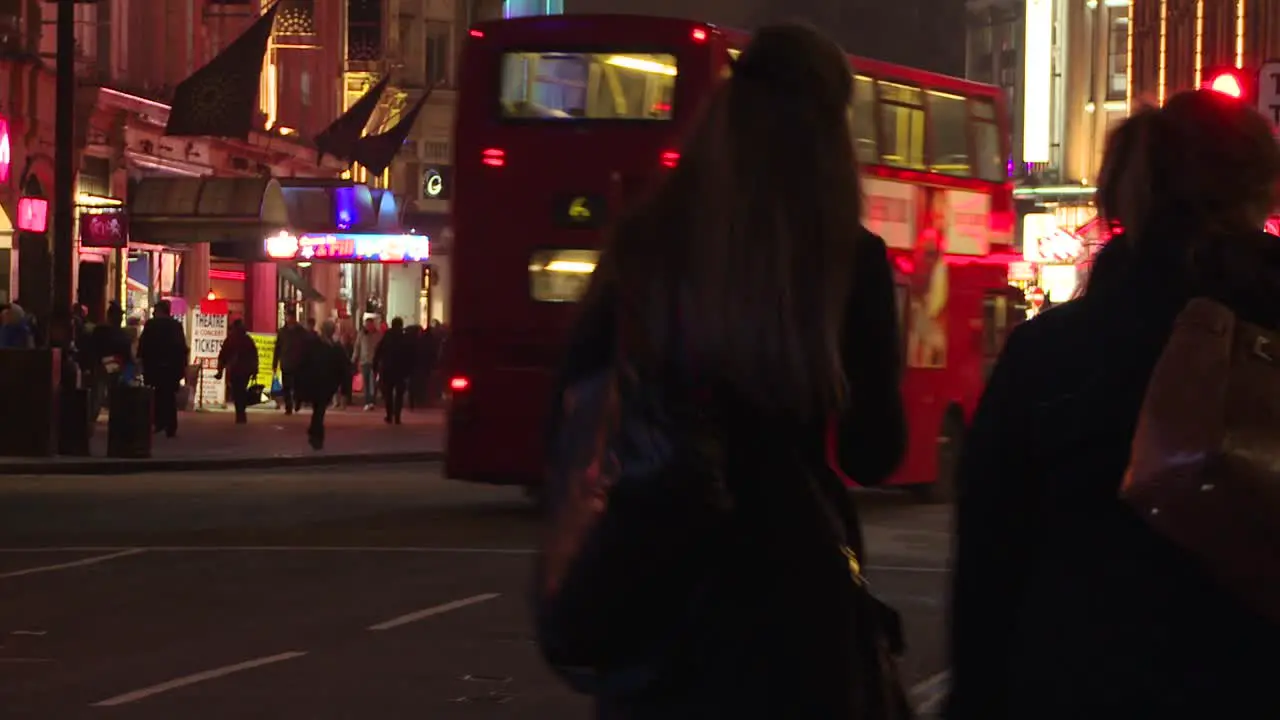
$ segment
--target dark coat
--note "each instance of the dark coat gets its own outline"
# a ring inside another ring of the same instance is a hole
[[[825,463],[826,417],[799,424],[768,417],[728,402],[721,414],[729,418],[727,480],[735,504],[733,544],[740,548],[716,567],[696,567],[709,589],[690,615],[679,642],[684,668],[661,685],[635,696],[598,698],[598,717],[613,720],[678,720],[684,718],[847,718],[853,662],[845,630],[851,626],[849,569],[832,542],[805,475],[814,477],[843,516],[852,537],[860,534],[846,488]],[[856,402],[839,423],[839,457],[844,470],[867,486],[882,482],[896,469],[905,452],[905,425],[899,389],[900,359],[893,284],[884,241],[868,234],[860,242],[847,321],[846,370]],[[584,308],[561,380],[561,388],[595,373],[611,361],[614,335],[611,292],[605,291],[599,304]]]
[[[218,369],[226,372],[229,377],[239,379],[249,378],[257,374],[259,370],[259,359],[256,345],[251,337],[247,333],[234,331],[225,339],[220,351],[218,361]]]
[[[1249,614],[1178,550],[1151,531],[1134,512],[1117,498],[1146,385],[1179,311],[1197,291],[1176,287],[1174,271],[1129,271],[1130,260],[1118,245],[1104,250],[1094,270],[1097,290],[1036,317],[1013,331],[972,422],[959,469],[958,537],[953,598],[952,691],[947,716],[951,720],[1080,720],[1084,718],[1177,718],[1280,717],[1280,697],[1271,685],[1279,668],[1280,630]],[[1203,293],[1227,301],[1244,315],[1274,326],[1280,319],[1279,293],[1250,282],[1247,275],[1205,265]],[[1280,259],[1275,252],[1254,265],[1280,276]]]
[[[416,337],[402,329],[390,329],[384,334],[375,351],[373,366],[384,382],[403,382],[413,373],[417,348]]]
[[[138,344],[138,359],[142,362],[145,379],[149,385],[170,385],[179,383],[185,375],[189,352],[184,329],[180,322],[172,317],[154,317],[146,322]]]
[[[308,333],[305,343],[301,347],[301,358],[297,371],[296,386],[299,399],[305,402],[322,405],[331,401],[349,375],[350,361],[342,347],[336,343],[313,334]]]

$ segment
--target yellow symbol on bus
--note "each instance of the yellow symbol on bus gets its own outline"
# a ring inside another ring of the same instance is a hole
[[[577,197],[571,202],[568,210],[568,214],[571,219],[583,221],[590,220],[592,215],[591,211],[587,206],[588,200],[584,197]]]

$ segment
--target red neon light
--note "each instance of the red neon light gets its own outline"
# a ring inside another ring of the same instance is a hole
[[[1235,73],[1228,72],[1224,72],[1215,77],[1212,81],[1209,87],[1212,91],[1234,98],[1239,99],[1244,97],[1245,91],[1241,82]]]
[[[455,392],[459,392],[466,391],[470,386],[470,381],[468,378],[461,376],[457,376],[450,379],[449,385],[451,390]]]
[[[681,156],[679,152],[673,151],[665,151],[661,153],[661,163],[664,168],[673,168],[677,167]]]
[[[480,38],[484,38],[485,36],[484,32],[480,30],[476,29],[470,29],[469,33],[471,37]]]
[[[35,233],[45,233],[48,226],[48,199],[23,196],[19,200],[17,211],[17,226],[20,231]]]
[[[209,278],[214,279],[233,281],[244,281],[246,278],[246,274],[240,271],[220,270],[213,269],[209,273]]]
[[[493,167],[502,167],[506,165],[505,150],[495,148],[491,148],[483,151],[482,155],[483,157],[482,161],[485,165]]]
[[[702,28],[696,28],[692,31],[691,36],[693,41],[699,43],[705,42],[708,36],[706,30]]]

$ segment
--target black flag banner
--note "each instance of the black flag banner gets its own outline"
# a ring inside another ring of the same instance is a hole
[[[247,140],[258,113],[258,98],[263,62],[279,6],[277,2],[251,26],[208,63],[179,84],[176,88],[165,134],[171,136],[206,136]]]
[[[385,132],[360,138],[354,144],[350,159],[367,169],[371,174],[380,175],[388,167],[407,139],[423,108],[434,90],[432,85],[395,126]]]
[[[389,83],[390,74],[386,74],[345,112],[314,138],[318,150],[317,163],[321,162],[326,154],[347,161],[351,160],[356,142],[360,139]]]

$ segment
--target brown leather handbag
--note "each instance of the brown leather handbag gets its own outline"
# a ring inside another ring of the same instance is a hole
[[[1207,572],[1244,603],[1268,619],[1280,624],[1280,333],[1240,320],[1231,309],[1211,299],[1195,298],[1181,312],[1149,383],[1133,442],[1130,462],[1120,496],[1143,515],[1150,526],[1202,563]]]

